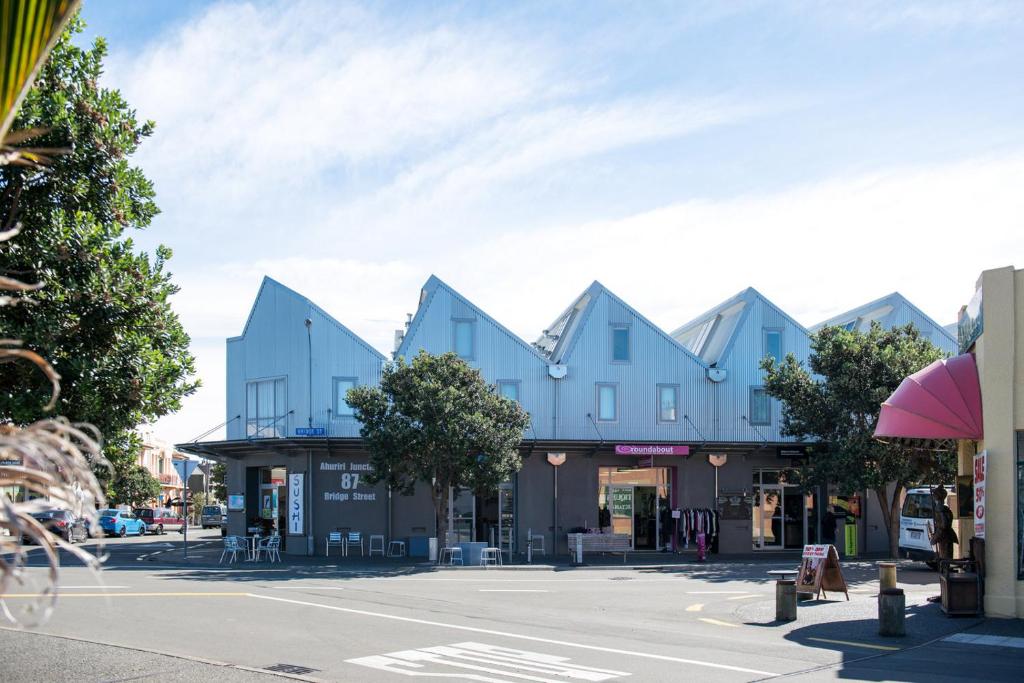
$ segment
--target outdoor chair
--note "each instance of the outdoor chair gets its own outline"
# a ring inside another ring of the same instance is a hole
[[[458,546],[448,547],[442,549],[439,559],[439,564],[443,564],[454,565],[457,561],[459,565],[464,565],[463,561],[462,548]],[[445,561],[447,558],[447,564]]]
[[[363,538],[361,532],[355,531],[348,532],[345,542],[344,553],[347,557],[350,547],[357,545],[359,548],[361,558],[364,554]]]
[[[339,530],[335,532],[329,532],[325,542],[325,556],[329,556],[329,551],[330,547],[335,546],[342,548],[342,552],[344,555],[344,547],[345,545],[342,534]]]
[[[231,554],[230,563],[234,563],[239,552],[245,553],[246,550],[239,541],[238,536],[226,536],[224,539],[224,545],[221,557],[220,556],[219,564],[223,562],[225,556],[229,553]]]
[[[271,562],[276,562],[280,561],[280,535],[274,535],[258,545],[257,550],[257,560],[258,562],[261,554],[266,553],[267,559]]]
[[[489,547],[481,549],[480,562],[479,561],[480,566],[502,566],[502,561],[500,549],[496,547]]]
[[[532,545],[532,552],[534,555],[539,554],[546,555],[544,544],[545,539],[544,535],[531,535]]]
[[[383,557],[385,554],[384,541],[385,539],[383,535],[373,534],[369,536],[369,541],[368,556],[372,557],[375,551]]]
[[[406,557],[406,545],[404,541],[398,540],[391,540],[388,545],[387,557]]]

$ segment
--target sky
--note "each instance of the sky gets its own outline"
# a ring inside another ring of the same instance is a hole
[[[667,331],[751,285],[806,326],[896,290],[942,324],[953,322],[983,269],[1024,264],[1024,86],[1024,3],[971,1],[569,2],[233,2],[85,0],[86,42],[103,35],[110,46],[102,85],[119,90],[156,131],[133,159],[155,183],[161,214],[134,239],[146,250],[163,243],[174,249],[175,308],[190,335],[203,388],[152,429],[171,443],[188,441],[225,420],[225,338],[240,334],[264,274],[307,296],[386,355],[428,276],[435,274],[522,337],[532,341],[591,281],[598,280]]]

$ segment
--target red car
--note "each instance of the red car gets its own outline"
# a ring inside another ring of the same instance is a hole
[[[133,513],[144,522],[147,530],[154,534],[165,534],[165,527],[177,526],[179,530],[183,526],[184,520],[175,512],[169,508],[136,508]]]

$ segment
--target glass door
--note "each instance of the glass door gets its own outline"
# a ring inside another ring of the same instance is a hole
[[[658,545],[658,513],[656,487],[638,486],[633,488],[633,546],[635,550],[656,550]]]
[[[611,486],[607,488],[610,502],[612,532],[616,534],[624,534],[630,536],[631,544],[634,537],[634,488],[630,486]]]
[[[514,490],[511,482],[507,482],[500,485],[498,491],[498,547],[504,552],[511,554],[513,546],[514,510]]]

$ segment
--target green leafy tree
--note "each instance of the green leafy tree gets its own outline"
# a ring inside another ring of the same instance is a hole
[[[132,507],[144,506],[151,503],[159,496],[161,489],[159,481],[143,466],[134,464],[123,471],[119,479],[119,483],[109,501],[113,505],[128,505]]]
[[[210,478],[211,484],[211,494],[212,500],[223,502],[227,501],[227,490],[226,481],[227,467],[222,463],[215,463],[212,465]]]
[[[895,557],[898,550],[900,504],[904,490],[927,476],[945,482],[952,479],[950,468],[953,458],[948,453],[937,459],[934,454],[912,449],[901,443],[884,443],[875,439],[873,434],[882,402],[890,396],[904,378],[946,355],[922,336],[913,325],[887,330],[873,322],[867,334],[846,330],[840,327],[826,327],[811,335],[811,352],[806,369],[791,353],[779,364],[770,357],[764,359],[761,365],[766,374],[764,384],[768,394],[782,401],[782,434],[822,442],[795,473],[797,482],[804,486],[834,484],[844,496],[867,489],[876,493],[888,535],[890,554]]]
[[[0,167],[0,216],[16,217],[24,228],[18,239],[0,247],[0,273],[44,285],[32,294],[33,304],[0,307],[2,336],[21,339],[26,347],[49,359],[61,378],[61,391],[57,407],[48,413],[49,380],[28,365],[5,364],[0,379],[0,415],[19,425],[54,414],[97,426],[106,439],[104,451],[113,465],[113,477],[105,470],[96,473],[107,481],[113,500],[131,498],[141,478],[135,469],[137,454],[124,446],[135,426],[179,409],[182,398],[197,389],[188,338],[168,300],[177,290],[165,268],[172,250],[160,245],[153,255],[137,250],[128,233],[148,227],[157,212],[152,183],[128,160],[153,129],[153,122],[142,122],[117,91],[98,87],[106,46],[100,38],[88,50],[75,46],[70,39],[84,27],[80,19],[73,19],[21,105],[13,129],[43,128],[48,132],[33,139],[34,146],[67,149],[67,153],[55,155],[45,169],[11,165]]]
[[[522,467],[518,448],[530,417],[516,402],[500,396],[481,374],[452,353],[435,356],[422,351],[410,362],[400,359],[385,368],[379,387],[358,387],[349,391],[346,399],[354,408],[374,471],[367,479],[372,483],[385,482],[390,488],[404,495],[412,495],[417,481],[429,485],[437,519],[439,538],[446,538],[449,491],[463,489],[481,492],[493,490]]]

